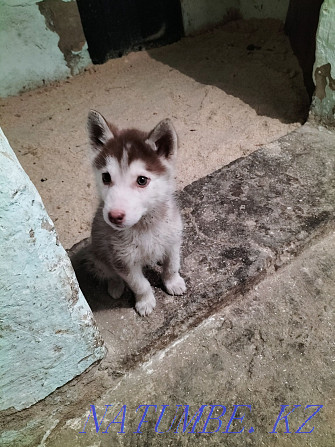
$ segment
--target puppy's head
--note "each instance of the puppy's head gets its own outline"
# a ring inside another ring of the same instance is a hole
[[[174,190],[174,167],[177,150],[177,135],[171,122],[167,119],[160,122],[151,132],[147,133],[133,129],[119,130],[113,125],[107,122],[103,116],[96,111],[90,110],[88,117],[88,128],[90,144],[92,152],[92,164],[96,174],[99,193],[104,203],[103,210],[103,216],[106,223],[116,229],[120,230],[131,227],[140,221],[142,217],[148,214],[160,204],[165,202]]]

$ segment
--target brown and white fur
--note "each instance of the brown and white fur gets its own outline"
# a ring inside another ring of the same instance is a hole
[[[177,150],[177,135],[171,122],[167,119],[160,122],[149,134],[135,129],[119,130],[96,111],[90,111],[88,117],[88,127],[90,143],[93,155],[92,164],[95,172],[101,201],[92,224],[91,245],[91,255],[96,273],[101,277],[108,280],[108,292],[115,300],[121,297],[126,283],[135,295],[137,312],[142,316],[149,315],[155,307],[156,301],[150,284],[143,274],[142,270],[144,266],[162,262],[162,279],[167,292],[173,295],[184,294],[186,287],[183,278],[179,275],[180,261],[180,250],[182,231],[182,220],[174,198],[174,168]]]

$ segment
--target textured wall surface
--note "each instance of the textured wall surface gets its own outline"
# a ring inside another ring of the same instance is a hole
[[[222,22],[231,18],[236,18],[236,12],[239,12],[241,16],[246,19],[253,18],[276,18],[285,21],[286,14],[288,9],[289,0],[213,0],[209,1],[205,0],[181,0],[185,34],[188,35]]]
[[[335,122],[335,0],[325,0],[321,8],[316,43],[316,55],[314,67],[314,81],[316,87],[312,105],[312,113],[317,120],[321,121],[325,124],[334,126]]]
[[[22,90],[34,88],[48,82],[63,79],[72,74],[76,74],[91,62],[87,49],[87,45],[83,37],[78,9],[75,1],[51,0],[46,1],[30,0],[0,0],[0,96],[5,96],[17,94]]]
[[[14,408],[21,409],[30,406],[87,369],[93,363],[104,356],[104,348],[90,310],[76,280],[69,258],[57,239],[53,224],[46,212],[38,192],[22,168],[0,128],[0,323],[0,409]]]
[[[84,36],[76,0],[0,0],[0,96],[15,95],[21,91],[31,89],[55,80],[60,80],[78,73],[91,63],[86,41]],[[181,0],[185,34],[188,35],[235,17],[238,11],[243,18],[277,18],[284,21],[290,0]]]
[[[242,14],[245,19],[252,18],[274,18],[279,19],[285,21],[287,10],[288,10],[289,0],[237,0],[238,6]]]
[[[237,0],[213,0],[209,2],[205,0],[181,0],[184,29],[186,35],[189,35],[200,30],[211,26],[220,23],[229,8],[236,7]]]

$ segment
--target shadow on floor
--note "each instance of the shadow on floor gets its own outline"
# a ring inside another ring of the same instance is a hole
[[[149,53],[152,58],[170,66],[201,83],[218,87],[228,94],[239,98],[256,110],[257,114],[277,119],[284,123],[300,122],[304,123],[307,119],[309,107],[309,98],[304,85],[302,72],[297,60],[292,51],[288,38],[285,34],[283,25],[280,21],[272,19],[260,20],[252,19],[234,21],[203,34],[188,38],[167,47],[150,50]]]
[[[135,299],[133,293],[128,289],[126,289],[121,298],[115,300],[107,293],[107,281],[100,280],[94,277],[87,266],[85,259],[89,244],[89,239],[85,239],[77,244],[68,252],[81,290],[83,293],[93,313],[96,313],[107,310],[126,308],[134,308],[135,304]],[[163,285],[158,271],[147,268],[144,272],[151,285],[160,289],[163,289]]]

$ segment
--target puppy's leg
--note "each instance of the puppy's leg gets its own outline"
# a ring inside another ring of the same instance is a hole
[[[136,301],[135,308],[140,315],[143,316],[149,315],[156,306],[156,301],[150,284],[143,274],[142,270],[142,266],[138,265],[134,265],[130,270],[129,274],[121,273],[122,277],[128,285],[133,292],[135,296]]]
[[[125,285],[123,280],[118,274],[113,272],[112,276],[108,279],[108,293],[111,297],[115,299],[119,299],[122,295],[124,291]]]
[[[168,248],[163,264],[163,271],[162,278],[167,292],[172,295],[182,295],[186,290],[186,286],[183,278],[179,275],[180,263],[180,242],[178,242]]]
[[[97,258],[91,250],[87,254],[87,264],[88,268],[93,274],[99,278],[103,279],[108,280],[108,293],[111,297],[115,299],[119,299],[122,295],[125,287],[123,279],[108,265]]]

